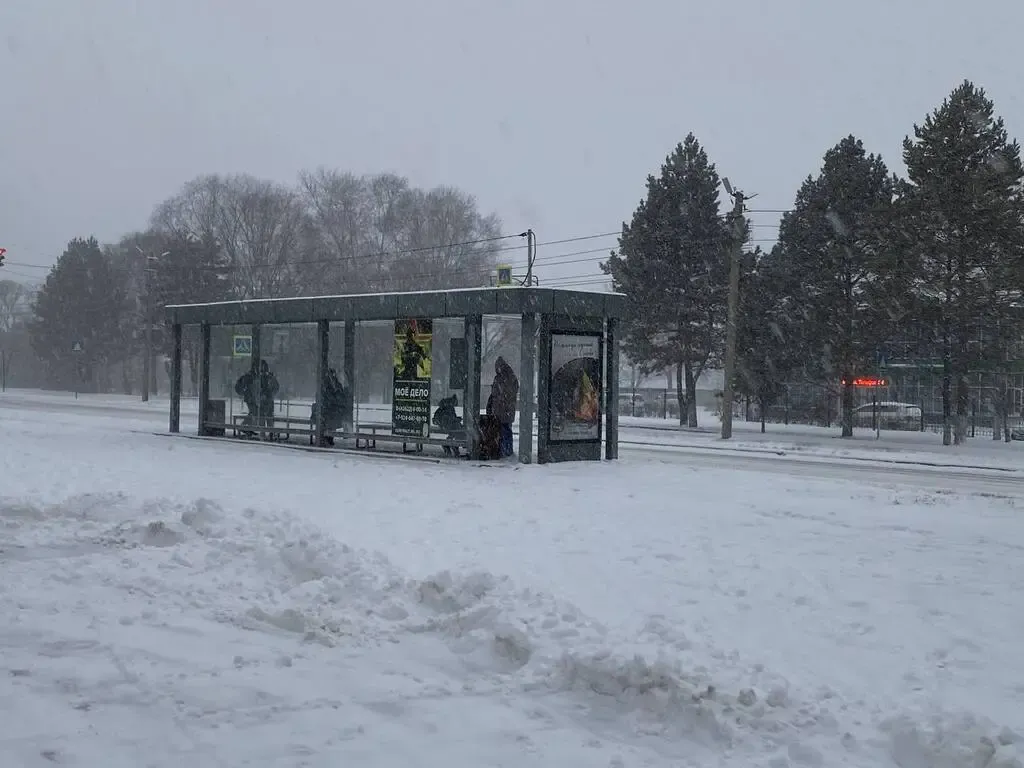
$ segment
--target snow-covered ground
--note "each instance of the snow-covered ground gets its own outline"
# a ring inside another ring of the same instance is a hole
[[[724,455],[761,454],[804,461],[828,462],[836,460],[881,465],[914,465],[1024,472],[1024,442],[993,441],[990,435],[970,438],[961,446],[942,446],[940,435],[933,432],[881,431],[877,438],[874,430],[857,427],[853,438],[841,439],[838,427],[828,428],[797,424],[768,424],[766,434],[760,434],[760,423],[735,419],[733,440],[721,441],[719,416],[702,408],[697,429],[680,427],[677,421],[654,418],[620,417],[620,444],[625,451],[646,451],[662,448],[678,451],[713,451]],[[89,395],[76,400],[73,394],[18,389],[7,394],[8,400],[19,407],[104,412],[146,420],[149,425],[166,425],[168,406],[165,396],[143,403],[137,398],[114,395]],[[360,420],[390,423],[390,406],[362,403],[357,406]],[[194,432],[197,410],[196,399],[183,399],[182,404],[182,430]],[[309,416],[310,403],[299,401],[277,406],[280,413],[304,418]],[[244,412],[244,407],[236,400],[228,406],[235,413]]]
[[[157,403],[133,411],[115,398],[74,402],[51,394],[16,400],[0,395],[0,721],[0,764],[14,766],[474,766],[880,766],[959,768],[1020,766],[1024,748],[1024,599],[1024,488],[994,495],[936,491],[925,467],[912,488],[688,465],[688,456],[626,456],[619,463],[483,467],[158,436]]]
[[[765,452],[796,457],[940,466],[960,466],[1024,470],[1024,442],[1007,443],[993,440],[991,434],[969,438],[961,446],[942,446],[941,435],[931,431],[920,432],[856,428],[853,438],[841,438],[838,426],[828,428],[797,424],[767,424],[765,434],[760,434],[760,423],[734,419],[734,437],[728,442],[721,440],[719,415],[703,410],[699,415],[699,426],[696,430],[678,426],[678,421],[650,418],[622,417],[621,422],[624,429],[623,440],[627,445],[638,445],[643,442],[667,443],[679,447],[736,452]]]

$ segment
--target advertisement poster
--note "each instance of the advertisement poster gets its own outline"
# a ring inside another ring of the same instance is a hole
[[[393,365],[394,369],[392,415],[392,430],[395,435],[428,438],[430,433],[431,409],[432,343],[432,319],[401,319],[395,321],[395,340],[393,350]]]
[[[551,338],[551,361],[550,402],[551,412],[549,440],[553,442],[580,442],[600,440],[602,407],[601,340],[600,335],[587,335],[553,332]]]

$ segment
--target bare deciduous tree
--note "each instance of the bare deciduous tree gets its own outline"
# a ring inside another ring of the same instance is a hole
[[[320,238],[319,251],[327,262],[320,271],[323,284],[338,292],[379,291],[478,286],[487,284],[498,253],[496,242],[502,228],[496,216],[481,216],[474,197],[447,186],[427,191],[411,188],[407,179],[392,174],[364,177],[321,169],[300,176],[300,193],[308,215]]]
[[[15,281],[9,280],[0,280],[0,332],[10,331],[23,313],[27,310],[27,292],[23,285]]]
[[[408,214],[406,246],[408,252],[400,254],[391,270],[396,289],[412,289],[426,283],[431,287],[476,287],[487,284],[498,253],[497,239],[500,235],[500,222],[496,216],[482,217],[472,196],[449,187],[440,187],[426,192],[414,191]]]
[[[320,284],[330,292],[353,293],[369,290],[369,282],[366,278],[366,254],[381,250],[367,239],[373,228],[372,205],[365,180],[352,174],[319,168],[316,172],[305,172],[300,175],[300,195],[311,221],[311,226],[318,239],[316,250],[320,257],[313,272],[320,276]]]
[[[294,295],[299,282],[297,278],[301,257],[298,248],[303,212],[294,193],[284,187],[247,176],[238,176],[226,179],[224,200],[220,210],[220,243],[234,270],[233,281],[240,298],[267,298]]]
[[[246,175],[223,177],[212,175],[198,178],[186,184],[181,192],[158,206],[151,219],[154,229],[205,242],[216,242],[228,263],[233,296],[240,299],[277,297],[295,294],[302,284],[303,238],[307,223],[304,211],[297,194],[284,186]]]

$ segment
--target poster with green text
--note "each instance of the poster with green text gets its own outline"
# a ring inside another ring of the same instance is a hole
[[[393,369],[392,431],[395,435],[426,438],[430,435],[432,359],[432,319],[413,319],[395,320],[395,338],[393,350]]]

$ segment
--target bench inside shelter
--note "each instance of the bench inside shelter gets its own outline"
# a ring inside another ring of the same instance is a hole
[[[306,437],[309,445],[315,445],[317,432],[316,427],[312,422],[311,404],[282,404],[275,409],[274,417],[267,417],[262,424],[253,423],[250,414],[243,412],[232,413],[227,421],[208,421],[206,428],[238,438],[248,435],[264,437],[271,435],[278,441],[289,442],[293,435]],[[324,433],[338,440],[354,441],[356,449],[375,450],[377,441],[401,444],[403,452],[423,452],[425,446],[431,446],[468,451],[467,435],[465,430],[446,432],[435,427],[430,436],[425,439],[393,434],[393,425],[389,422],[366,420],[356,420],[353,430],[341,428]],[[301,416],[291,415],[294,408],[309,410],[311,415]]]

